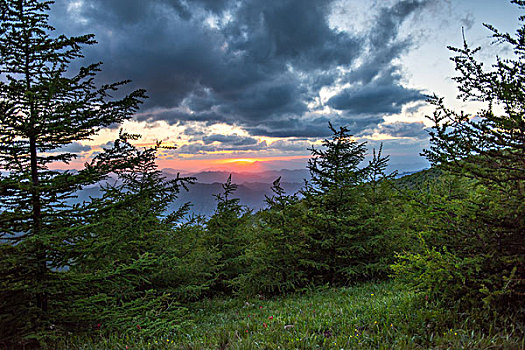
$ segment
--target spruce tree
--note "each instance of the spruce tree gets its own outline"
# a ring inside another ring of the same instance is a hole
[[[249,294],[264,293],[262,294],[292,292],[308,284],[302,260],[307,254],[308,248],[302,229],[303,223],[304,207],[297,195],[287,195],[281,184],[280,177],[273,182],[271,189],[274,195],[265,197],[267,208],[258,212],[255,216],[255,227],[254,236],[247,249],[245,256],[248,272],[239,278],[238,284],[243,292]]]
[[[217,206],[214,213],[207,222],[207,229],[209,237],[209,243],[218,250],[220,257],[218,263],[218,272],[214,288],[221,292],[232,292],[231,283],[236,277],[243,272],[245,267],[240,258],[243,254],[247,243],[247,238],[250,230],[249,223],[251,215],[251,211],[241,204],[239,199],[230,197],[237,190],[237,185],[231,182],[231,173],[227,180],[222,186],[223,192],[215,195]]]
[[[356,141],[345,126],[336,129],[329,123],[332,137],[324,140],[320,149],[311,147],[312,157],[307,164],[311,175],[311,182],[307,182],[302,192],[305,197],[304,201],[308,207],[305,220],[304,233],[309,248],[308,257],[301,260],[310,266],[309,272],[310,278],[317,282],[343,283],[373,277],[384,277],[388,269],[387,263],[393,258],[391,229],[386,227],[392,215],[392,203],[389,198],[392,194],[387,181],[394,175],[387,176],[385,172],[389,156],[382,156],[382,145],[377,153],[373,150],[373,156],[368,165],[362,166],[367,151],[365,144]]]
[[[329,127],[332,132],[332,136],[322,142],[322,148],[310,148],[312,156],[307,165],[311,175],[311,182],[307,182],[302,192],[308,207],[305,229],[309,247],[309,258],[305,259],[310,266],[310,278],[317,282],[336,282],[340,276],[339,271],[342,265],[340,249],[347,246],[347,241],[352,239],[352,231],[353,223],[350,214],[358,199],[355,188],[363,182],[367,169],[359,168],[359,164],[364,160],[366,151],[365,143],[359,143],[353,139],[347,127],[334,128],[330,122]]]
[[[344,188],[352,187],[362,182],[365,175],[365,170],[358,168],[359,164],[364,160],[366,151],[365,143],[359,143],[354,140],[347,127],[341,126],[338,131],[330,122],[329,127],[332,132],[332,138],[323,140],[321,148],[310,147],[312,158],[309,159],[307,167],[310,171],[312,187],[310,188],[314,193],[325,194],[330,192],[335,193],[340,199],[343,195]]]
[[[197,298],[208,288],[215,270],[216,253],[205,248],[204,228],[194,222],[181,222],[188,209],[188,203],[175,210],[170,210],[180,191],[196,179],[178,176],[167,180],[155,163],[156,153],[161,145],[143,149],[138,149],[130,143],[135,135],[122,134],[113,146],[97,156],[92,163],[117,164],[110,180],[101,185],[101,197],[92,199],[86,206],[86,214],[71,226],[61,231],[67,244],[62,245],[60,261],[69,263],[67,276],[69,293],[61,298],[61,307],[58,313],[61,328],[85,331],[100,323],[103,332],[126,332],[140,324],[143,334],[162,334],[167,329],[180,324],[180,313],[179,302]],[[74,236],[75,242],[66,240]]]
[[[53,273],[48,266],[58,220],[66,220],[70,211],[65,200],[84,185],[95,183],[104,176],[104,172],[93,167],[77,172],[68,171],[62,172],[50,169],[54,163],[67,163],[76,157],[72,153],[61,151],[61,147],[76,141],[87,140],[102,128],[130,118],[145,96],[144,90],[137,90],[120,99],[112,98],[111,93],[128,82],[124,81],[96,87],[94,79],[101,66],[99,62],[82,68],[75,74],[68,69],[71,62],[82,57],[81,50],[84,45],[91,45],[95,43],[93,35],[67,37],[63,35],[52,36],[53,29],[48,23],[48,12],[53,1],[29,0],[1,0],[0,8],[0,168],[5,172],[0,179],[0,238],[3,250],[11,252],[1,256],[11,258],[11,264],[5,264],[2,273],[2,288],[5,293],[23,290],[24,294],[18,294],[29,312],[21,309],[14,311],[19,315],[32,315],[24,325],[33,328],[45,325],[51,291],[49,284]],[[23,266],[23,271],[17,271],[16,266]]]
[[[474,101],[484,106],[475,115],[447,108],[443,99],[435,96],[429,100],[437,108],[430,118],[434,124],[430,136],[430,148],[424,151],[424,155],[435,165],[455,175],[472,179],[469,185],[472,189],[472,198],[456,209],[456,215],[462,215],[464,226],[446,237],[448,250],[465,268],[462,272],[469,283],[469,293],[448,294],[443,291],[443,298],[458,299],[469,305],[479,306],[483,300],[485,306],[508,310],[523,307],[523,296],[525,292],[525,204],[525,24],[523,15],[519,20],[523,23],[515,35],[500,32],[491,25],[486,25],[496,42],[510,50],[514,55],[505,59],[496,56],[494,65],[487,68],[478,58],[480,47],[472,49],[464,38],[463,48],[450,47],[458,76],[454,78],[460,93],[458,97],[464,101]],[[525,1],[513,0],[512,2],[525,8]],[[451,275],[459,272],[449,271]]]

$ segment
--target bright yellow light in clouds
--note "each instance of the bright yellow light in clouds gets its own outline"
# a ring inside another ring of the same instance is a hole
[[[168,168],[175,169],[183,173],[192,172],[217,170],[215,171],[231,171],[235,172],[239,171],[250,172],[256,172],[264,169],[266,164],[269,164],[273,161],[282,161],[305,160],[309,158],[309,156],[281,156],[277,157],[240,158],[190,159],[157,159],[157,163],[161,169],[164,168]]]
[[[251,164],[257,161],[257,159],[249,158],[240,158],[238,159],[229,159],[225,160],[225,163],[242,163]]]

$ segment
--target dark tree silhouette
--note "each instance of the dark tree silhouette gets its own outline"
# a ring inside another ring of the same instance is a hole
[[[89,139],[101,128],[130,118],[145,97],[144,90],[137,90],[120,99],[112,98],[110,94],[126,83],[126,81],[96,87],[94,81],[95,75],[100,69],[100,62],[81,68],[77,74],[72,74],[68,67],[74,59],[82,57],[81,47],[95,43],[93,34],[75,37],[51,36],[53,29],[47,22],[51,1],[25,0],[2,0],[0,7],[0,168],[6,172],[0,179],[0,238],[2,242],[10,241],[10,248],[2,243],[2,249],[11,249],[14,244],[20,252],[18,256],[25,261],[13,265],[26,268],[23,279],[27,282],[28,300],[30,305],[36,304],[39,314],[35,322],[45,324],[49,293],[46,284],[50,272],[47,263],[49,258],[56,222],[65,218],[68,212],[65,200],[75,191],[85,185],[99,181],[104,174],[93,166],[79,172],[50,170],[50,165],[58,162],[68,163],[76,156],[63,148],[76,141]]]

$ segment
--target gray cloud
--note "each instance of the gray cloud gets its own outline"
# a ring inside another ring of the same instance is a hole
[[[224,145],[239,146],[243,146],[254,145],[258,143],[257,139],[251,137],[247,137],[236,135],[238,134],[229,135],[211,134],[213,135],[204,136],[202,139],[205,145],[212,144],[210,143],[218,142]]]
[[[473,26],[475,22],[475,19],[473,14],[469,12],[462,18],[461,19],[461,23],[464,27],[466,30],[470,30]]]
[[[272,143],[269,148],[274,149],[285,152],[298,152],[305,153],[309,147],[311,147],[312,142],[297,140],[279,140]]]
[[[218,145],[211,143],[206,144],[194,142],[194,143],[185,144],[176,149],[174,153],[185,154],[204,154],[212,152],[229,151],[243,152],[250,151],[259,151],[267,149],[267,143],[264,141],[253,144],[244,145],[224,144],[220,144]]]
[[[427,129],[423,122],[414,122],[410,123],[406,122],[396,122],[392,123],[386,124],[381,124],[378,129],[379,132],[387,134],[396,137],[407,137],[418,138],[422,139],[427,137]]]
[[[398,84],[390,85],[385,85],[373,83],[363,87],[352,88],[346,89],[339,94],[331,98],[327,103],[332,107],[339,110],[343,110],[355,114],[389,114],[400,113],[404,105],[408,103],[425,99],[426,97],[417,90],[405,88]]]
[[[295,117],[289,117],[291,118],[286,118],[268,121],[262,124],[246,127],[246,129],[250,134],[258,136],[283,137],[324,137],[329,135],[330,131],[328,127],[328,123],[329,119],[326,117],[321,117],[311,120],[306,120]]]
[[[389,7],[382,7],[367,33],[357,34],[340,31],[329,26],[328,20],[333,0],[293,0],[271,1],[247,0],[232,1],[224,0],[84,0],[82,7],[66,0],[57,0],[53,8],[51,21],[60,31],[71,35],[95,32],[99,44],[85,50],[86,63],[102,60],[105,64],[99,77],[100,81],[134,80],[129,89],[137,87],[146,88],[150,97],[143,106],[138,120],[153,122],[163,120],[171,124],[202,120],[208,124],[223,123],[240,126],[254,136],[307,137],[327,137],[327,120],[348,121],[358,132],[372,123],[381,123],[380,114],[398,113],[406,103],[425,99],[418,90],[404,88],[400,83],[402,76],[394,62],[411,46],[411,38],[399,39],[398,32],[401,25],[409,16],[426,6],[428,0],[402,0]],[[311,120],[309,103],[318,96],[320,87],[349,82],[352,86],[330,99],[327,105],[345,112]],[[356,62],[362,62],[347,74],[340,69],[355,66]],[[365,122],[361,114],[369,114]]]
[[[81,143],[77,142],[73,142],[71,143],[63,146],[54,150],[47,151],[47,152],[52,153],[64,153],[62,152],[71,153],[78,153],[87,152],[93,149],[92,148],[92,147],[88,145],[82,145]]]
[[[192,127],[186,127],[184,131],[185,136],[186,135],[195,136],[203,136],[205,135],[204,131],[196,129]]]
[[[404,105],[411,102],[427,99],[419,90],[405,88],[401,84],[402,75],[398,66],[394,63],[396,58],[400,57],[411,45],[411,39],[398,39],[399,28],[405,19],[413,13],[425,7],[430,2],[427,0],[402,0],[388,8],[382,8],[376,18],[375,24],[368,35],[369,52],[361,65],[356,69],[349,73],[348,80],[353,86],[343,90],[328,101],[328,105],[339,110],[344,110],[353,114],[388,114],[399,113]]]

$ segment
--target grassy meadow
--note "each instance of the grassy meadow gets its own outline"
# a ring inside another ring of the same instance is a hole
[[[514,330],[509,328],[505,334],[493,332],[490,324],[484,324],[484,335],[475,320],[463,320],[451,310],[442,309],[425,295],[415,294],[399,283],[390,282],[360,284],[352,287],[336,288],[319,288],[302,293],[267,299],[263,296],[246,300],[242,297],[208,299],[190,305],[186,312],[187,317],[178,329],[166,329],[164,336],[146,337],[141,334],[143,330],[139,325],[124,335],[113,335],[104,333],[104,326],[90,334],[64,339],[52,346],[58,349],[252,349],[525,349],[525,340],[513,335]]]

